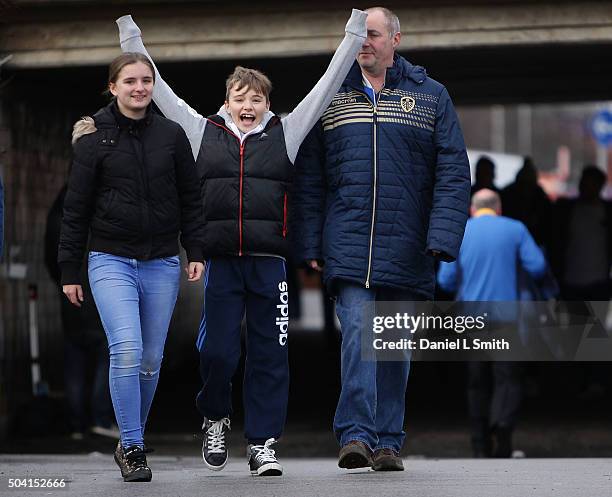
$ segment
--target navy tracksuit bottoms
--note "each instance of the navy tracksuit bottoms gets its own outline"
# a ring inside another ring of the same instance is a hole
[[[246,310],[247,333],[246,338],[246,358],[243,391],[245,414],[245,435],[249,443],[262,444],[269,438],[280,438],[286,419],[289,383],[289,371],[287,346],[288,316],[288,290],[285,261],[275,257],[253,256],[214,258],[208,261],[204,281],[205,289],[204,306],[197,343],[200,354],[200,370],[203,386],[196,399],[197,408],[201,414],[209,419],[218,420],[232,414],[231,395],[231,381],[237,367],[241,353],[241,323]]]

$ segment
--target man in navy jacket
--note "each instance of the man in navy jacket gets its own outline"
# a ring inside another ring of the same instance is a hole
[[[294,202],[295,244],[298,257],[315,269],[322,270],[324,283],[337,298],[337,311],[342,331],[341,371],[342,389],[334,421],[334,430],[341,447],[338,466],[346,468],[371,466],[376,470],[403,470],[402,463],[398,456],[405,435],[403,431],[404,400],[409,368],[409,362],[371,362],[361,360],[360,334],[365,323],[361,310],[367,302],[386,300],[420,300],[432,298],[435,284],[434,263],[436,258],[451,261],[457,257],[468,212],[470,189],[469,165],[458,120],[445,86],[427,77],[423,67],[414,66],[395,53],[401,37],[398,17],[384,7],[367,10],[368,37],[345,81],[321,119],[301,148],[296,167]]]

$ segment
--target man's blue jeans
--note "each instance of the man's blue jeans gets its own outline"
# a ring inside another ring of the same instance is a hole
[[[143,261],[97,252],[89,252],[89,278],[93,296],[107,337],[110,355],[109,379],[112,403],[121,433],[121,442],[124,447],[135,445],[144,446],[143,438],[146,421],[158,382],[165,341],[179,289],[180,263],[178,256]]]
[[[389,289],[369,289],[353,283],[343,282],[338,286],[336,310],[340,322],[342,335],[341,356],[341,380],[342,386],[334,420],[334,432],[341,447],[352,441],[362,441],[372,450],[390,448],[399,452],[403,444],[405,436],[403,429],[405,406],[405,396],[410,364],[409,360],[390,362],[363,361],[361,351],[361,334],[364,327],[372,328],[371,320],[366,323],[364,309],[374,301],[423,300],[412,292]]]

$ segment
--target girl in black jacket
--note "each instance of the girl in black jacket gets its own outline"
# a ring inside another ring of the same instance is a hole
[[[112,62],[109,69],[109,90],[113,97],[112,102],[93,116],[76,122],[73,133],[74,155],[65,202],[58,258],[64,292],[72,304],[80,307],[83,297],[79,271],[87,244],[89,249],[89,282],[109,343],[111,396],[121,436],[115,455],[125,481],[151,481],[151,470],[147,467],[143,439],[145,424],[157,385],[166,335],[178,293],[180,272],[178,236],[187,253],[189,282],[199,280],[203,271],[201,189],[190,146],[184,131],[179,125],[152,112],[150,105],[154,82],[154,70],[148,58],[138,53],[124,53]]]

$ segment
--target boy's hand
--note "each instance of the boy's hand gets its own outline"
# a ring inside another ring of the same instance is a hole
[[[131,15],[125,15],[117,19],[116,18],[116,23],[119,28],[120,34],[120,42],[124,42],[130,38],[137,37],[141,37],[141,31],[137,25],[133,20]]]
[[[190,262],[185,269],[188,275],[188,282],[194,282],[200,280],[201,277],[204,271],[204,264],[200,262]]]
[[[345,29],[346,32],[354,34],[361,37],[366,38],[367,36],[367,29],[366,25],[367,13],[357,9],[352,9],[352,13],[350,18],[347,23]]]
[[[314,259],[312,260],[307,261],[308,266],[313,269],[319,272],[323,272],[323,268],[320,264],[319,266],[319,261],[318,261]]]

